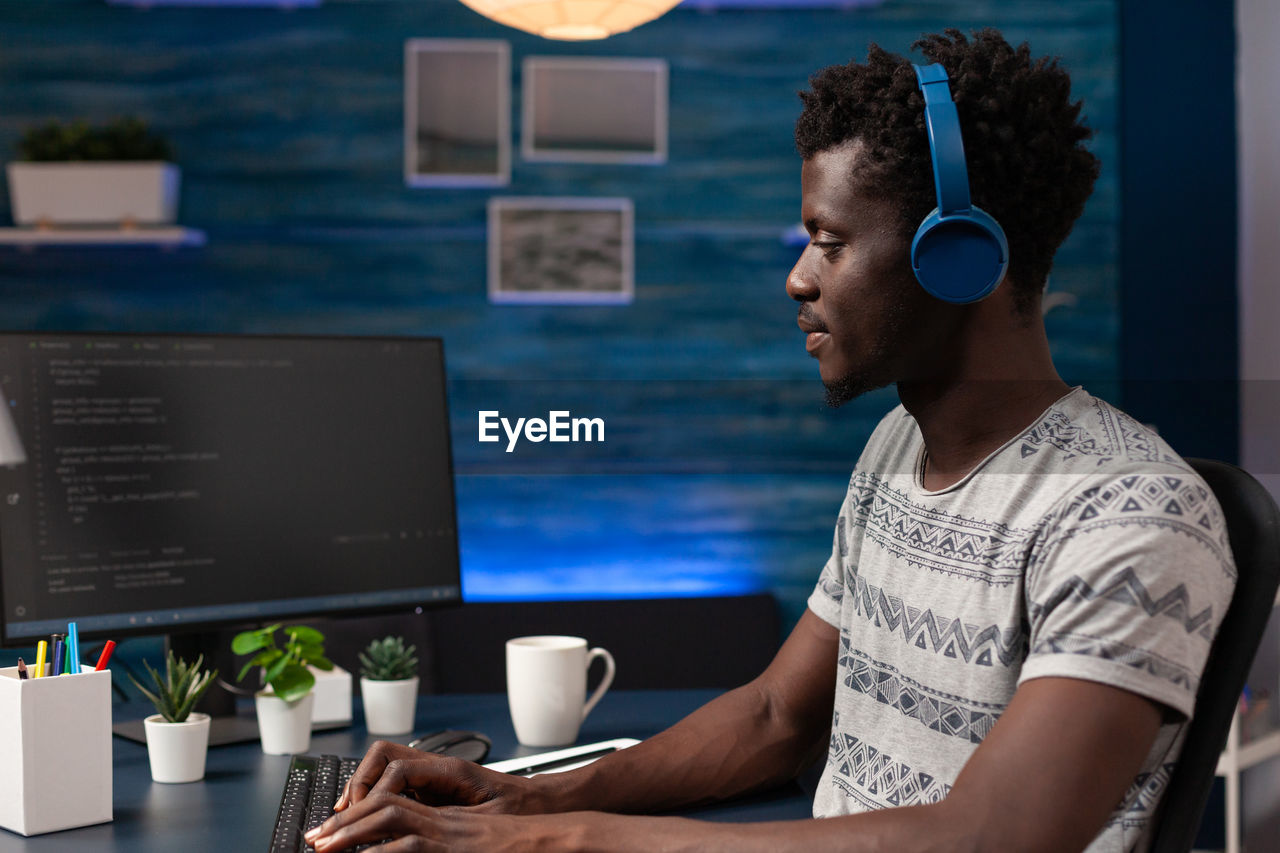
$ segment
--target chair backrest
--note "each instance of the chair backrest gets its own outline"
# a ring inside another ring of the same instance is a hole
[[[1219,756],[1226,742],[1235,709],[1273,606],[1280,579],[1280,510],[1266,489],[1244,470],[1226,463],[1203,459],[1187,459],[1209,486],[1222,508],[1238,573],[1237,587],[1211,648],[1182,753],[1159,808],[1151,853],[1184,853],[1191,849],[1210,792]]]

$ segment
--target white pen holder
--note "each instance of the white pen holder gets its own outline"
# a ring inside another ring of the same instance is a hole
[[[92,671],[41,678],[19,679],[16,667],[0,668],[0,827],[28,836],[112,821],[111,670]]]

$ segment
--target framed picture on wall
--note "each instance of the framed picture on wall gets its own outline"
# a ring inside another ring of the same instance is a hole
[[[536,304],[621,304],[632,302],[634,293],[633,265],[634,245],[632,200],[624,198],[540,197],[494,197],[488,205],[488,290],[490,302]]]
[[[404,117],[405,181],[411,187],[503,186],[510,182],[511,141],[510,122],[510,45],[503,40],[411,39],[405,43]]]
[[[531,161],[648,164],[666,163],[668,146],[668,63],[660,59],[553,57],[527,57],[523,64],[522,89],[522,157]]]

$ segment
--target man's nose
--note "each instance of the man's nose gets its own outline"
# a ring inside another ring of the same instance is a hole
[[[797,262],[788,275],[786,281],[786,291],[789,297],[800,302],[810,301],[816,298],[818,292],[816,287],[809,283],[808,279],[801,269],[801,263]]]

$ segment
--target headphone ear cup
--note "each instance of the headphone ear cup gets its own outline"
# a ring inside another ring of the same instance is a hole
[[[927,292],[939,299],[953,304],[967,304],[981,300],[994,291],[1004,277],[1008,262],[1007,240],[999,224],[986,213],[975,207],[964,213],[944,216],[936,209],[923,220],[912,241],[911,254],[912,267],[917,279]]]

